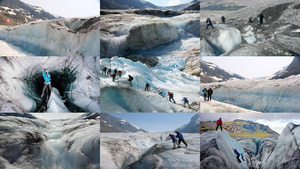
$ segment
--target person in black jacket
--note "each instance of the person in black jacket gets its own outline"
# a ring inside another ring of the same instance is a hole
[[[208,101],[212,100],[211,99],[212,93],[213,95],[213,91],[210,87],[208,90]]]

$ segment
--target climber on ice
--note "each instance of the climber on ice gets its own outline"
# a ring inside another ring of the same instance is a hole
[[[114,73],[117,74],[117,72],[118,72],[116,68],[115,67]]]
[[[261,12],[258,16],[260,24],[261,26],[263,23],[264,16]]]
[[[157,92],[158,91],[160,96],[164,97],[163,94],[162,90],[159,88],[157,88]]]
[[[128,78],[129,84],[129,86],[132,87],[132,85],[133,77],[130,75],[128,75],[129,79]]]
[[[120,79],[122,75],[122,71],[120,69],[118,72],[119,77]]]
[[[44,82],[45,80],[44,85],[41,96],[42,98],[44,95],[44,93],[47,87],[49,87],[49,88],[52,93],[51,81],[50,83],[51,79],[51,76],[48,71],[49,70],[44,70],[43,74]]]
[[[171,137],[173,144],[173,149],[176,149],[176,144],[178,149],[180,146],[178,143],[176,138],[175,135],[169,134],[170,138]]]
[[[240,158],[239,160],[240,154],[237,150],[238,149],[233,149],[235,154],[236,154],[236,156],[238,163],[242,163],[241,162]]]
[[[187,98],[185,97],[184,96],[182,100],[184,104],[184,107],[186,107],[186,103],[190,109],[190,107],[189,102]]]
[[[226,22],[226,20],[224,14],[221,18],[223,24],[227,23]]]
[[[107,67],[104,67],[102,70],[102,74],[106,74]]]
[[[211,97],[213,93],[213,92],[212,88],[209,88],[207,92],[208,97],[208,101],[211,101]]]
[[[149,92],[149,88],[150,86],[147,82],[145,85],[145,89],[144,90]]]
[[[170,92],[168,92],[169,99],[170,103],[172,99],[174,103],[176,103],[174,99],[174,94]]]
[[[176,131],[174,132],[178,135],[175,136],[179,139],[178,144],[180,148],[180,143],[183,142],[186,146],[187,147],[188,146],[184,139],[182,134],[180,132]]]
[[[113,83],[116,77],[116,74],[114,72],[111,76],[112,78]]]
[[[204,100],[206,100],[206,99],[208,92],[206,88],[204,88],[203,91]]]
[[[206,21],[206,25],[207,24],[206,28],[207,30],[210,25],[213,29],[214,28],[212,24],[212,22],[210,18],[208,17]]]
[[[244,158],[244,156],[242,152],[241,154],[242,160],[245,161]]]
[[[223,123],[220,117],[218,121],[217,119],[216,125],[217,123],[216,132],[218,128],[220,126],[222,132],[222,127]]]

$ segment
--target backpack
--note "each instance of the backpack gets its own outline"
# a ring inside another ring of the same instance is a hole
[[[133,79],[133,77],[131,76],[129,76],[129,81],[132,81]]]

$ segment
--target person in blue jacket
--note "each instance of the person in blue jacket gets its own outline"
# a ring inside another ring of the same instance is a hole
[[[234,154],[235,152],[238,163],[242,163],[241,162],[240,158],[239,160],[240,154],[237,150],[238,149],[234,149]]]
[[[214,27],[212,24],[212,22],[209,16],[206,21],[207,26],[206,27],[207,30],[210,25],[213,29]]]
[[[175,136],[179,139],[178,143],[180,147],[180,143],[183,142],[186,146],[187,147],[188,146],[184,139],[182,134],[180,132],[176,131],[174,132],[178,135]]]
[[[190,109],[190,107],[189,102],[187,98],[185,97],[184,96],[182,100],[184,104],[184,107],[186,107],[186,103]]]
[[[176,147],[176,144],[178,149],[180,147],[175,136],[176,135],[169,134],[170,138],[171,137],[173,144],[173,149],[177,148]]]
[[[50,83],[51,79],[51,76],[48,71],[49,70],[45,70],[43,73],[43,77],[45,82],[44,83],[44,87],[43,88],[41,97],[45,96],[44,95],[44,93],[47,87],[49,87],[49,88],[52,93],[51,81]]]

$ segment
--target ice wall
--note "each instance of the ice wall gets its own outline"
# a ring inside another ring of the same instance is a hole
[[[39,56],[99,56],[100,50],[100,43],[98,39],[100,38],[100,34],[99,30],[100,26],[99,18],[95,17],[96,18],[80,19],[61,19],[46,21],[39,21],[28,23],[21,25],[9,27],[1,27],[0,32],[0,40],[6,41],[15,45],[19,47],[23,50]]]

